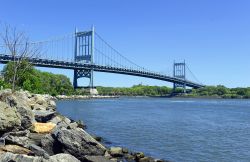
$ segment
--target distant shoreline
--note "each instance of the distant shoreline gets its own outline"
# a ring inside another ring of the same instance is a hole
[[[72,95],[68,96],[64,95],[59,95],[55,97],[57,98],[55,99],[62,100],[80,100],[97,99],[109,99],[124,98],[128,97],[129,98],[164,98],[181,99],[237,99],[237,100],[241,99],[246,100],[250,98],[225,98],[218,96],[183,96],[185,95],[177,96],[144,96],[135,96],[117,95]]]
[[[157,98],[168,98],[179,99],[177,98],[182,99],[235,99],[239,100],[240,99],[245,100],[249,99],[250,100],[249,98],[225,98],[221,97],[209,96],[196,96],[198,97],[190,96],[176,96],[172,97],[166,96],[150,96],[148,97]]]

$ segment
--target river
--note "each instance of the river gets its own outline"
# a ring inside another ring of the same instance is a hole
[[[59,112],[75,120],[83,120],[88,127],[87,131],[96,135],[103,137],[109,146],[122,146],[134,151],[140,151],[156,158],[161,158],[176,162],[187,162],[202,161],[206,162],[215,161],[225,162],[246,161],[250,161],[250,100],[196,99],[180,99],[158,98],[127,98],[114,99],[77,100],[57,101],[57,108]]]

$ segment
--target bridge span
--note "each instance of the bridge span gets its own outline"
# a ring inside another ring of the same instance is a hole
[[[93,64],[69,62],[53,60],[34,58],[26,58],[27,62],[28,61],[35,66],[42,67],[47,67],[56,68],[67,69],[84,71],[88,71],[93,70],[99,72],[103,72],[121,74],[136,76],[148,78],[170,82],[180,84],[186,84],[186,86],[194,88],[200,88],[205,86],[188,80],[184,80],[179,78],[151,72],[142,71],[138,70],[134,70],[122,68],[107,66],[97,65]],[[6,64],[10,61],[14,60],[12,56],[8,55],[0,54],[0,63]]]
[[[74,75],[73,84],[74,88],[79,88],[77,81],[80,78],[88,78],[90,81],[89,87],[93,87],[93,71],[100,72],[113,73],[120,74],[150,78],[163,81],[170,82],[174,84],[174,89],[178,87],[186,88],[186,86],[194,88],[200,88],[205,86],[200,83],[192,81],[186,78],[186,63],[174,63],[173,76],[161,73],[153,72],[144,68],[139,66],[122,55],[109,44],[99,35],[95,32],[93,27],[91,31],[78,32],[76,29],[75,33],[60,38],[32,43],[30,44],[38,47],[43,49],[43,55],[39,57],[28,57],[24,59],[29,62],[35,66],[41,67],[45,67],[66,69],[70,69],[74,71]],[[7,47],[2,46],[4,50],[0,50],[0,63],[6,64],[7,63],[14,60],[14,58],[11,54]],[[67,58],[68,59],[62,59],[65,53]],[[15,56],[15,59],[21,59],[20,56]],[[56,58],[55,53],[59,53]]]

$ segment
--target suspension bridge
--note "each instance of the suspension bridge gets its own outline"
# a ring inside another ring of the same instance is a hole
[[[78,83],[78,78],[88,78],[90,82],[87,87],[92,88],[94,87],[94,72],[101,72],[112,73],[136,76],[155,79],[173,83],[173,88],[182,87],[185,91],[186,86],[194,88],[200,88],[205,86],[198,81],[185,62],[174,63],[173,70],[173,74],[166,74],[152,71],[148,69],[138,65],[120,53],[102,38],[93,28],[89,31],[81,32],[76,30],[75,32],[59,37],[55,37],[44,41],[32,42],[29,44],[33,47],[35,47],[41,51],[39,56],[31,56],[24,58],[35,66],[42,67],[69,69],[73,70],[74,72],[73,84],[74,88],[81,88]],[[10,61],[14,61],[14,59],[21,59],[18,55],[14,58],[6,45],[0,45],[0,63],[6,64]],[[187,76],[192,76],[195,81],[193,81]],[[188,72],[191,75],[187,75]]]

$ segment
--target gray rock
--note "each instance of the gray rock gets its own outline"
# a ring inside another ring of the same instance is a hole
[[[70,124],[71,122],[72,121],[68,118],[67,117],[63,117],[63,121],[67,124]]]
[[[40,105],[47,105],[47,104],[46,100],[44,96],[39,94],[35,94],[34,97],[35,102]]]
[[[56,105],[56,102],[53,100],[49,100],[48,106],[49,104],[50,107],[54,107],[55,109]]]
[[[12,132],[7,133],[3,135],[5,138],[5,143],[8,144],[13,144],[21,146],[24,146],[28,144],[28,139],[29,139],[28,137],[30,132],[27,130],[24,131]]]
[[[25,147],[27,148],[33,152],[36,156],[40,156],[45,158],[48,159],[49,159],[49,155],[45,150],[38,146],[34,144],[30,144]]]
[[[24,128],[24,130],[29,128],[32,127],[32,123],[35,121],[34,114],[31,110],[23,107],[17,107],[16,109],[19,114],[20,114],[21,126],[23,130]]]
[[[39,110],[33,110],[33,111],[35,115],[35,120],[38,122],[46,122],[50,120],[50,118],[51,120],[53,116],[54,118],[55,112],[51,112],[42,110],[37,111]]]
[[[10,89],[8,89],[0,91],[0,101],[2,101],[9,105],[11,107],[24,107],[28,109],[30,109],[30,104],[31,100],[27,97],[29,96],[27,92],[23,91],[17,91],[13,93],[12,93]]]
[[[11,131],[21,126],[21,121],[19,116],[16,110],[17,109],[13,107],[13,108],[8,106],[7,104],[0,101],[0,113],[1,111],[0,116],[0,134],[3,133]]]
[[[6,145],[0,148],[0,152],[10,152],[16,154],[22,154],[29,155],[33,154],[30,150],[24,147],[23,147],[16,145],[8,145],[10,144]]]
[[[154,162],[170,162],[170,161],[159,159],[154,159]]]
[[[122,148],[122,152],[127,154],[128,152],[129,154],[129,150],[126,148]]]
[[[12,94],[11,90],[9,89],[5,89],[7,90],[2,90],[0,93],[0,101],[3,101],[4,102],[11,107],[16,106],[17,105],[17,101],[15,100],[17,100]]]
[[[8,152],[0,154],[0,161],[3,162],[44,162],[42,157],[37,157],[31,156],[20,154],[15,154]]]
[[[72,122],[69,118],[59,115],[57,115],[60,119],[61,117],[61,121],[57,123],[58,128],[59,127],[72,128],[72,129],[78,127],[78,124],[74,122]]]
[[[73,122],[69,124],[69,127],[72,129],[76,129],[78,126],[79,125],[75,122]]]
[[[104,155],[105,149],[104,147],[91,137],[91,136],[81,129],[67,129],[63,127],[56,130],[52,133],[55,139],[59,141],[61,143],[63,152],[68,153],[74,156],[80,160],[83,161],[87,159],[83,157],[86,155]]]
[[[103,156],[87,156],[89,155],[85,156],[86,159],[91,162],[114,162],[112,161],[107,158]]]
[[[79,120],[75,122],[77,123],[79,128],[86,129],[88,127],[82,122],[84,121]]]
[[[32,103],[30,99],[31,94],[27,91],[25,91],[19,90],[21,91],[17,91],[12,95],[15,96],[17,104],[16,107],[24,107],[28,109],[32,108],[31,107],[30,103],[31,104]]]
[[[44,136],[44,134],[36,133],[30,133],[28,137],[29,137],[29,142],[30,144],[41,145],[41,140]]]
[[[5,146],[5,138],[2,138],[1,136],[0,141],[0,147]]]
[[[98,136],[92,134],[91,136],[97,141],[100,142],[103,140],[102,137]]]
[[[46,159],[42,157],[32,156],[25,155],[21,154],[15,154],[8,152],[0,154],[0,161],[3,162],[81,162],[78,159],[73,156],[69,154],[60,154],[54,155],[49,157],[49,159]]]
[[[143,152],[138,152],[134,154],[136,155],[134,156],[138,159],[146,157],[145,156]]]
[[[46,111],[46,107],[42,105],[40,105],[36,103],[34,104],[32,104],[31,107],[32,110],[42,110]]]
[[[126,161],[130,162],[134,162],[135,161],[135,157],[133,155],[129,154],[125,154],[124,157],[126,160]]]
[[[116,158],[111,158],[110,160],[113,162],[118,162],[118,159]],[[119,160],[119,162],[120,162],[120,161]]]
[[[109,159],[113,158],[112,157],[109,152],[110,151],[105,151],[104,157],[108,158]]]
[[[63,154],[58,154],[51,156],[49,160],[47,161],[50,162],[80,162],[78,159],[73,156],[69,154],[65,154],[61,153]]]
[[[54,116],[49,122],[51,122],[55,124],[59,124],[57,123],[62,122],[62,118],[61,117],[57,115],[58,116]]]
[[[121,147],[111,147],[109,151],[110,151],[110,155],[114,157],[119,157],[123,156],[123,151]]]
[[[144,157],[140,159],[139,158],[139,162],[154,162],[156,161],[152,158],[148,157]]]
[[[51,134],[48,134],[44,136],[41,140],[41,146],[49,155],[53,155],[59,153],[63,152],[62,151],[62,147],[60,143],[51,136]]]
[[[54,100],[53,102],[53,97],[48,95],[34,94],[33,94],[30,100],[31,100],[32,106],[30,107],[34,110],[42,110],[55,111],[56,109],[56,104]]]

